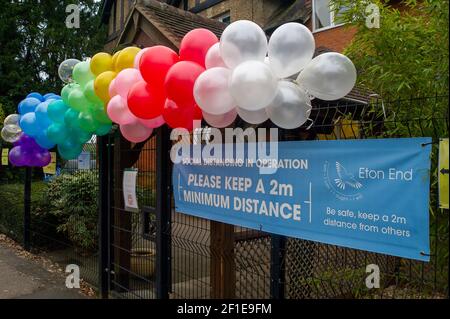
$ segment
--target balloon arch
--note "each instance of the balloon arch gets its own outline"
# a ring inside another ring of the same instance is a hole
[[[324,100],[337,100],[348,94],[356,83],[356,70],[350,59],[339,53],[325,53],[313,58],[315,47],[314,37],[308,28],[298,23],[288,23],[277,28],[268,41],[263,30],[254,22],[243,20],[230,24],[224,31],[220,40],[210,31],[205,29],[195,29],[186,34],[182,40],[178,54],[170,48],[159,45],[142,49],[128,46],[112,55],[102,52],[85,61],[69,59],[61,63],[58,72],[62,81],[66,83],[59,95],[52,93],[47,94],[31,93],[18,105],[18,114],[12,114],[5,119],[1,135],[4,140],[15,144],[8,157],[15,166],[45,166],[51,161],[48,150],[56,146],[63,159],[74,159],[81,153],[83,144],[90,140],[93,134],[100,136],[108,134],[113,123],[119,124],[122,136],[131,142],[142,142],[149,138],[155,128],[165,124],[173,128],[193,129],[193,121],[203,119],[211,126],[221,128],[230,125],[238,115],[245,121],[252,124],[259,124],[269,119],[277,126],[286,129],[292,129],[302,126],[308,119],[311,109],[311,99],[315,97]]]

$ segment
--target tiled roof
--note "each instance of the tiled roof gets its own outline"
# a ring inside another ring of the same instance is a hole
[[[193,13],[179,9],[167,4],[153,0],[146,0],[138,3],[135,8],[145,17],[151,22],[159,28],[161,32],[177,46],[179,46],[179,44],[184,35],[195,28],[205,28],[216,34],[219,38],[226,26],[226,24],[215,20],[209,19]]]

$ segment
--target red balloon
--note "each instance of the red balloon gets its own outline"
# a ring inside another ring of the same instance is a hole
[[[183,38],[180,45],[180,60],[185,61],[191,61],[205,67],[205,61],[206,55],[209,49],[215,44],[219,41],[216,35],[207,29],[200,29],[195,29],[187,33]]]
[[[163,113],[163,117],[167,124],[172,128],[184,128],[192,132],[193,126],[193,120],[202,120],[202,113],[200,108],[195,104],[180,106],[176,104],[173,100],[167,99],[165,105]]]
[[[147,83],[160,86],[163,85],[166,76],[168,71],[173,65],[179,61],[179,57],[176,52],[169,48],[164,46],[159,45],[148,48],[142,56],[140,60],[139,69],[143,78]]]
[[[170,69],[166,77],[165,84],[166,96],[180,105],[190,105],[194,104],[193,88],[196,80],[201,73],[205,71],[203,67],[196,63],[187,61],[182,61],[177,63],[172,67]]]
[[[143,81],[139,81],[132,86],[128,94],[127,100],[128,106],[131,112],[137,117],[143,119],[151,119],[159,116],[162,114],[166,97],[162,86],[158,88],[157,86],[151,85]]]

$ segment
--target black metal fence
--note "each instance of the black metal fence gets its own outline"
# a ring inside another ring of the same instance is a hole
[[[79,164],[77,159],[68,161],[58,161],[57,174],[43,174],[42,169],[35,169],[15,168],[9,170],[9,174],[15,177],[11,183],[4,179],[1,184],[3,196],[13,203],[12,207],[5,203],[0,212],[0,224],[1,230],[22,244],[27,249],[56,263],[64,270],[67,265],[72,264],[78,265],[83,279],[96,287],[98,280],[98,233],[97,229],[98,211],[97,199],[98,195],[98,179],[97,146],[95,141],[84,145],[83,150],[86,155],[87,163]],[[28,185],[31,199],[28,204],[26,186]]]
[[[147,143],[133,144],[126,142],[117,131],[103,139],[101,165],[95,162],[89,171],[80,172],[75,168],[66,170],[68,175],[87,174],[98,181],[98,167],[103,173],[100,196],[100,235],[103,240],[101,247],[80,245],[81,232],[70,235],[70,229],[61,228],[53,233],[37,226],[45,222],[33,212],[31,220],[32,246],[63,264],[73,263],[81,265],[81,276],[96,285],[102,277],[100,289],[104,296],[116,298],[286,298],[294,299],[313,298],[448,298],[449,236],[449,223],[448,210],[438,209],[437,161],[438,145],[433,143],[431,179],[430,212],[431,260],[427,263],[280,236],[190,216],[174,211],[171,201],[169,146],[166,128],[157,130]],[[408,137],[430,136],[435,141],[449,135],[448,98],[447,94],[401,100],[350,101],[343,103],[325,103],[313,100],[312,126],[281,132],[282,140],[345,139]],[[123,171],[131,168],[138,169],[137,188],[139,211],[124,210],[122,188]],[[377,264],[381,273],[381,287],[376,289],[368,289],[365,284],[366,268],[369,264]],[[2,208],[0,218],[2,229],[15,229]],[[73,220],[81,222],[86,217],[68,209]],[[91,159],[95,158],[95,145],[91,145]],[[246,126],[237,119],[233,126]],[[55,222],[45,221],[54,230]],[[74,223],[74,227],[82,227],[85,223]]]

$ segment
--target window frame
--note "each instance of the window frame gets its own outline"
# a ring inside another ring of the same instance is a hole
[[[231,10],[227,10],[219,14],[212,18],[214,20],[215,20],[219,21],[228,25],[232,23],[231,18]],[[229,18],[231,22],[227,23],[223,21],[221,21],[225,18]]]
[[[343,23],[335,24],[335,10],[331,10],[329,14],[330,14],[330,25],[328,26],[323,27],[319,28],[316,28],[316,19],[315,6],[315,2],[318,0],[312,0],[312,32],[315,33],[319,32],[324,31],[335,28],[345,25],[345,23]]]

